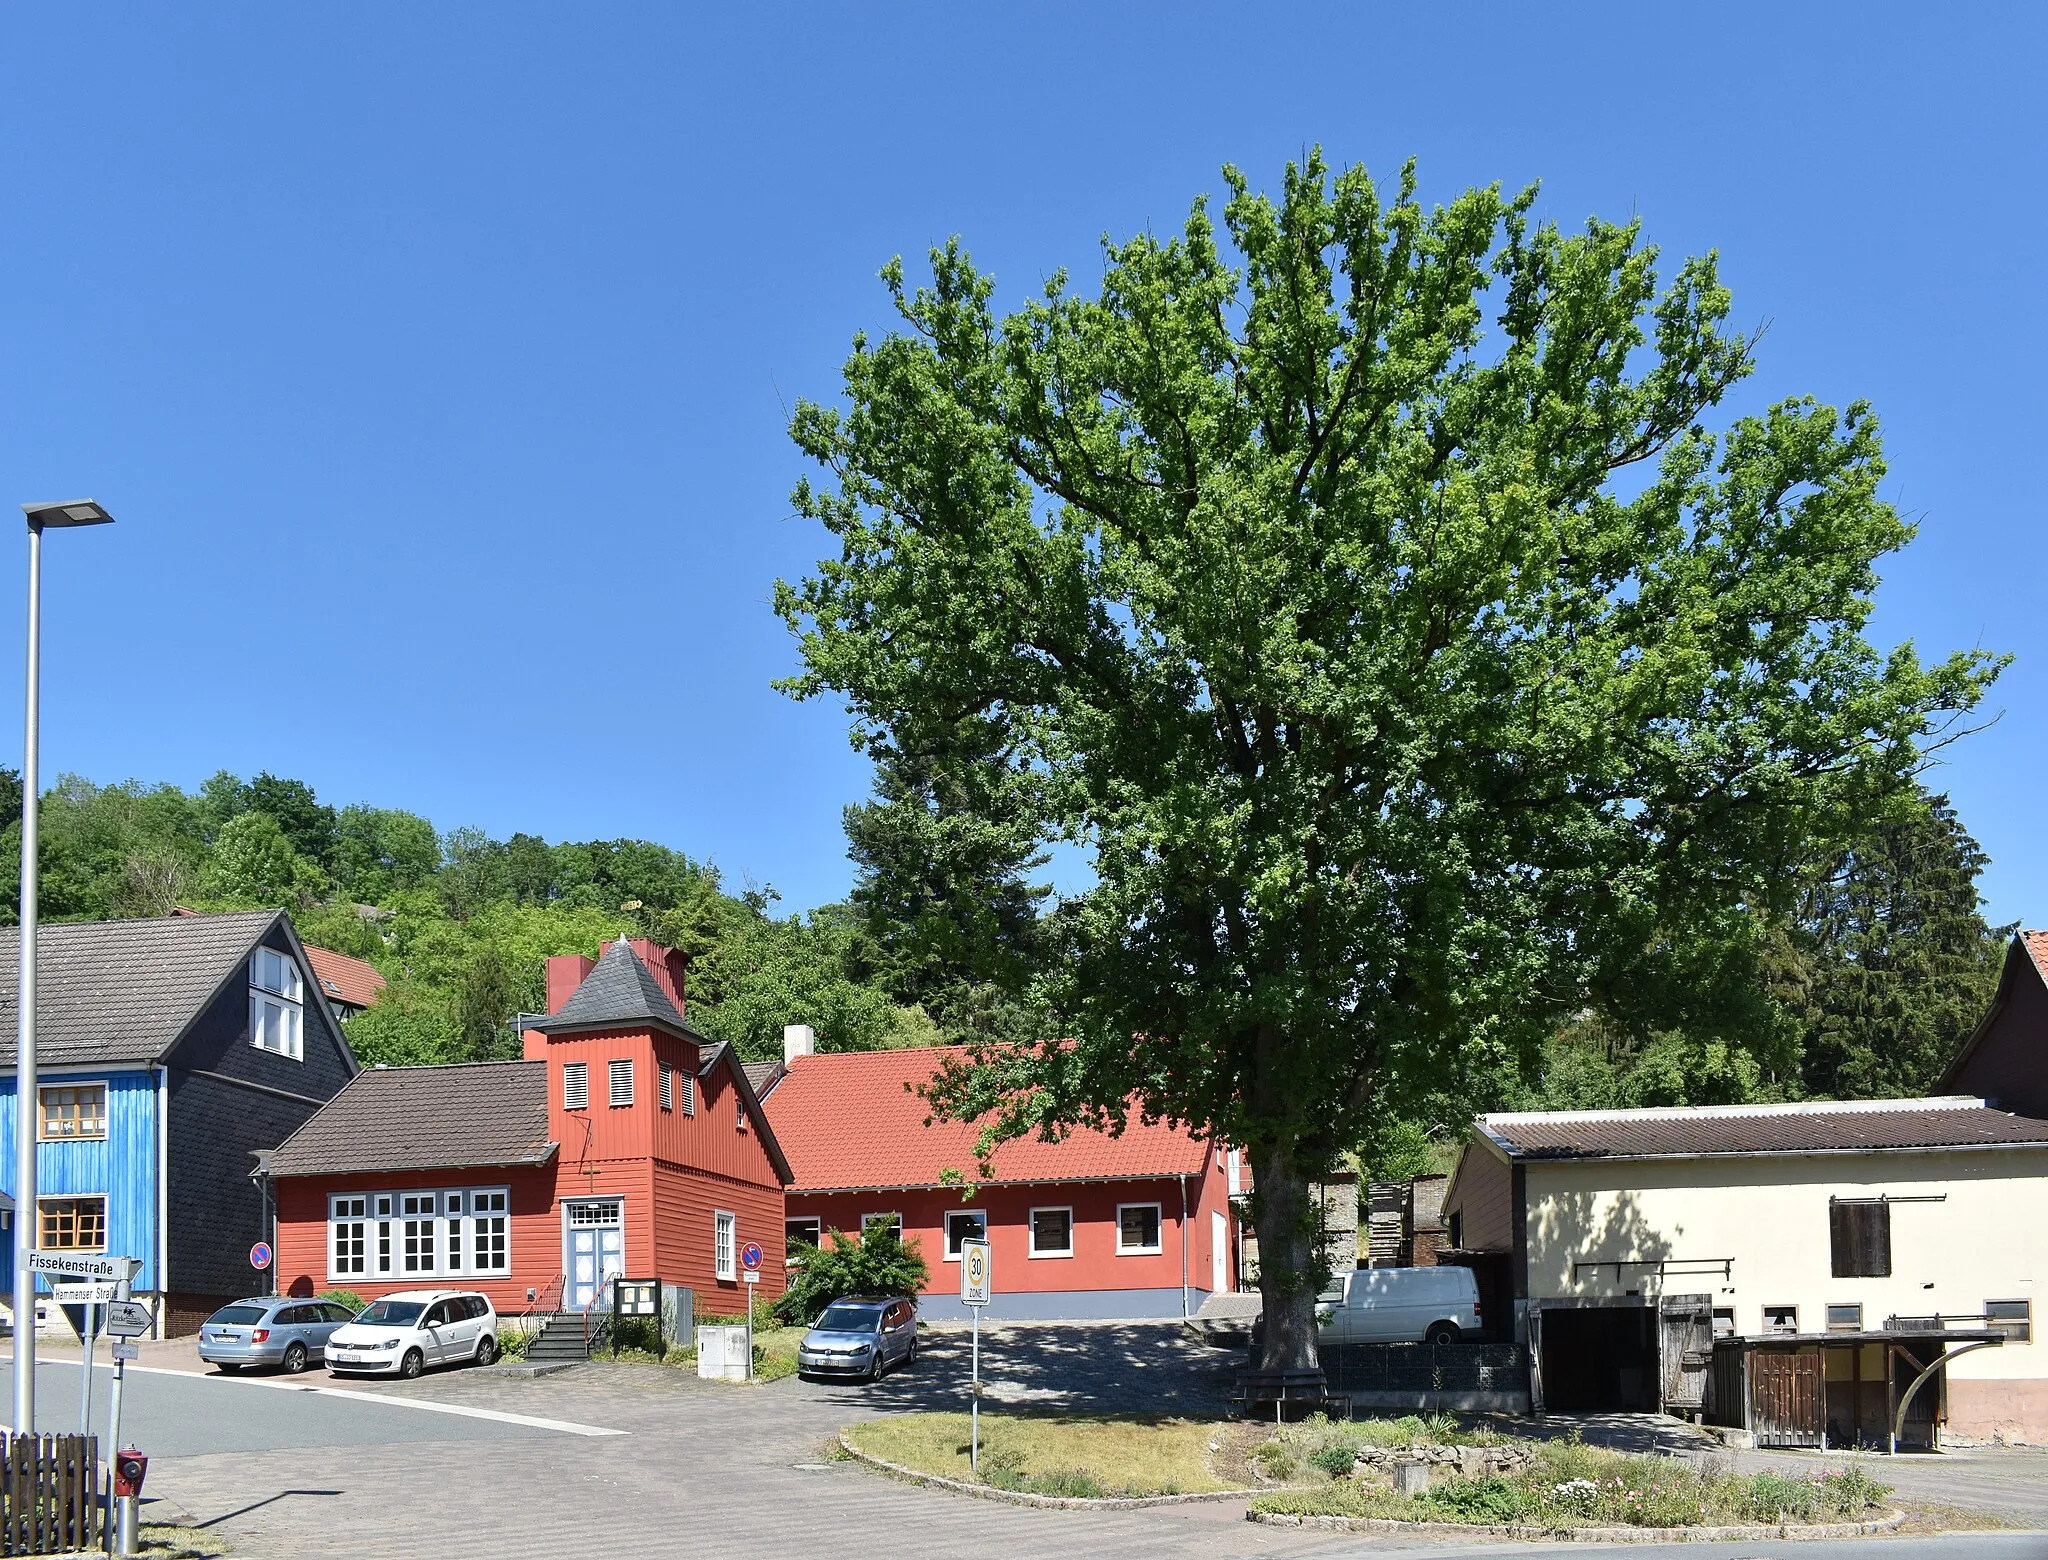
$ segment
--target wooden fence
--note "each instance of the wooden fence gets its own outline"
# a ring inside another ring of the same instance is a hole
[[[97,1437],[47,1434],[39,1436],[0,1435],[0,1555],[47,1555],[89,1550],[99,1546],[102,1534]]]

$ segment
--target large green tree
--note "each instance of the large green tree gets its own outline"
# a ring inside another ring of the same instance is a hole
[[[776,602],[802,645],[796,695],[843,694],[869,747],[942,754],[964,722],[1015,756],[984,790],[1038,807],[1041,830],[1090,852],[1097,884],[1057,913],[1068,1043],[984,1048],[941,1080],[935,1102],[1002,1133],[1165,1116],[1248,1146],[1255,1170],[1268,1365],[1313,1361],[1314,1177],[1413,1098],[1470,1088],[1527,1064],[1561,1015],[1587,1004],[1741,1036],[1755,1012],[1754,954],[1794,861],[1896,800],[1928,734],[1978,701],[1991,661],[1878,653],[1863,638],[1879,560],[1911,535],[1878,491],[1883,469],[1873,414],[1792,399],[1710,429],[1707,418],[1752,365],[1711,257],[1682,262],[1666,285],[1633,223],[1566,232],[1532,218],[1534,196],[1478,188],[1430,209],[1407,172],[1389,196],[1358,168],[1331,175],[1318,155],[1289,170],[1277,201],[1228,170],[1227,245],[1199,202],[1180,236],[1110,245],[1092,294],[1055,271],[1036,300],[1005,316],[958,242],[932,254],[931,283],[911,291],[895,263],[884,277],[905,329],[854,343],[840,405],[801,404],[792,433],[829,476],[794,495],[840,549]]]

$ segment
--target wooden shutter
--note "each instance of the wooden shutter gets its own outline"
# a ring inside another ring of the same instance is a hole
[[[1830,1207],[1831,1272],[1834,1277],[1888,1277],[1891,1273],[1890,1204],[1883,1201],[1861,1202],[1835,1201]]]
[[[587,1063],[565,1063],[563,1071],[564,1087],[564,1109],[579,1110],[587,1107]]]

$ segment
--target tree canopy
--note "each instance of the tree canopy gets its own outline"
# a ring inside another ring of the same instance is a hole
[[[883,272],[903,328],[853,344],[839,405],[799,404],[792,436],[827,475],[794,499],[839,545],[811,577],[776,593],[804,662],[788,692],[844,695],[862,744],[976,772],[972,806],[1086,850],[1097,881],[1058,907],[1050,976],[1072,1043],[990,1046],[943,1078],[935,1102],[1007,1132],[1125,1119],[1127,1103],[1248,1145],[1257,1180],[1268,1364],[1312,1360],[1316,1249],[1306,1182],[1420,1099],[1478,1096],[1531,1069],[1562,1017],[1585,1008],[1743,1048],[1784,1040],[1759,969],[1796,864],[1911,804],[1913,769],[1997,671],[1992,657],[1879,652],[1864,638],[1880,561],[1912,533],[1878,491],[1885,470],[1873,411],[1794,399],[1708,424],[1754,361],[1710,254],[1660,271],[1636,224],[1538,222],[1534,193],[1478,189],[1426,208],[1409,168],[1393,191],[1314,156],[1288,169],[1277,201],[1228,168],[1222,234],[1198,200],[1180,236],[1109,243],[1092,292],[1054,271],[1038,297],[1006,315],[958,240],[931,253],[928,285]]]

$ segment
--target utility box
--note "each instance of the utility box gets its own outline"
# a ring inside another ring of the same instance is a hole
[[[743,1381],[749,1378],[748,1329],[742,1325],[698,1325],[695,1330],[698,1357],[697,1372],[700,1378]]]

